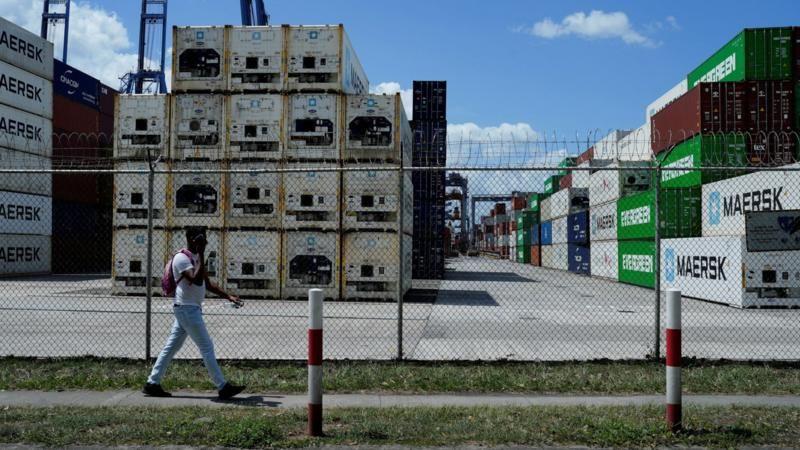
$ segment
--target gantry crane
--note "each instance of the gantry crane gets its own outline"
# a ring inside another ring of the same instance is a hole
[[[121,91],[127,93],[142,93],[146,92],[161,93],[167,93],[167,88],[164,70],[165,62],[167,7],[167,0],[142,0],[140,23],[138,57],[137,70],[124,76],[122,80]],[[269,16],[266,11],[263,0],[240,0],[241,13],[243,25],[269,25]],[[160,50],[158,55],[159,61],[157,66],[149,67],[155,64],[153,52]]]
[[[68,42],[69,22],[70,8],[71,0],[44,0],[42,17],[41,22],[41,31],[40,36],[47,41],[49,32],[51,25],[54,29],[58,24],[63,22],[64,26],[63,39],[63,51],[62,62],[67,63],[68,49]],[[64,4],[64,12],[56,12],[53,8]]]

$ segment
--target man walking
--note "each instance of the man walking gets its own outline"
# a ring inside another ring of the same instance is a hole
[[[171,262],[172,272],[175,282],[175,295],[173,305],[175,320],[169,337],[155,364],[143,390],[144,395],[156,397],[171,397],[170,393],[163,390],[161,381],[172,359],[182,346],[188,334],[198,347],[209,375],[218,390],[220,399],[229,399],[243,391],[245,387],[232,385],[225,380],[215,356],[213,343],[205,325],[202,312],[202,304],[207,290],[239,306],[244,303],[237,297],[229,294],[210,282],[206,269],[204,255],[207,242],[204,228],[190,228],[186,233],[188,253],[184,250],[174,255]]]

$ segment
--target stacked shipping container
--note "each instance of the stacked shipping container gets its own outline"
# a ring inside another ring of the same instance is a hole
[[[53,82],[53,48],[52,44],[2,18],[0,18],[0,115],[0,166],[7,168],[34,169],[50,169],[52,152]],[[51,272],[52,210],[52,180],[49,174],[20,173],[4,175],[0,180],[0,276],[46,273]]]
[[[156,188],[154,222],[172,245],[160,258],[161,262],[180,248],[186,227],[203,225],[210,233],[208,252],[224,263],[215,268],[216,277],[228,290],[248,298],[306,298],[309,288],[322,288],[327,299],[395,300],[410,288],[412,188],[409,177],[400,177],[394,167],[410,155],[412,136],[399,96],[367,95],[368,82],[342,26],[282,27],[175,27],[173,96],[124,96],[120,98],[115,153],[119,164],[147,173],[146,158],[164,155],[174,171],[169,178],[156,174],[156,186],[166,185],[164,192]],[[136,181],[117,176],[115,206],[117,231],[146,224],[146,176],[136,176]],[[125,246],[115,246],[115,290],[119,293],[143,293],[144,277],[128,278],[126,267],[141,268],[141,255],[127,255]],[[373,172],[347,171],[347,165],[365,164],[376,167]]]

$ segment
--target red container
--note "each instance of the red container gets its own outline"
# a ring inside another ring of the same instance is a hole
[[[794,123],[794,87],[791,81],[757,81],[746,82],[701,83],[654,115],[651,120],[652,151],[657,154],[686,140],[699,133],[766,133],[791,131]]]
[[[510,223],[510,230],[513,231],[517,231],[517,224],[515,220],[511,222]]]
[[[525,209],[527,205],[527,201],[526,198],[522,197],[512,197],[512,210],[515,211],[521,210]]]
[[[53,96],[53,128],[62,130],[65,132],[73,134],[77,133],[94,134],[98,133],[99,129],[99,112],[83,104],[75,102],[65,97],[57,94]]]
[[[119,94],[116,90],[106,85],[99,83],[99,109],[100,113],[113,117],[114,113],[114,109],[115,97]]]
[[[541,247],[537,245],[533,246],[531,246],[531,265],[536,266],[541,266]]]
[[[579,155],[576,160],[576,165],[579,165],[585,162],[590,161],[593,159],[593,154],[594,150],[592,146],[589,149]]]
[[[572,187],[573,174],[571,173],[561,178],[559,182],[560,188],[561,189],[567,189]]]
[[[499,248],[500,252],[500,256],[504,258],[508,258],[510,254],[510,247],[508,246],[500,246]]]
[[[490,216],[493,217],[495,217],[496,213],[494,209],[493,208],[490,212]]]
[[[505,203],[496,203],[494,209],[496,215],[505,215],[506,213],[506,207]]]

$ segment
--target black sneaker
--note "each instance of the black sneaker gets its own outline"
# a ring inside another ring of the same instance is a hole
[[[229,383],[226,383],[222,389],[218,391],[219,393],[219,398],[223,400],[227,400],[233,397],[242,392],[245,388],[245,386],[236,386]]]
[[[171,393],[164,391],[160,384],[146,383],[142,391],[146,396],[155,397],[171,397],[172,395]]]

